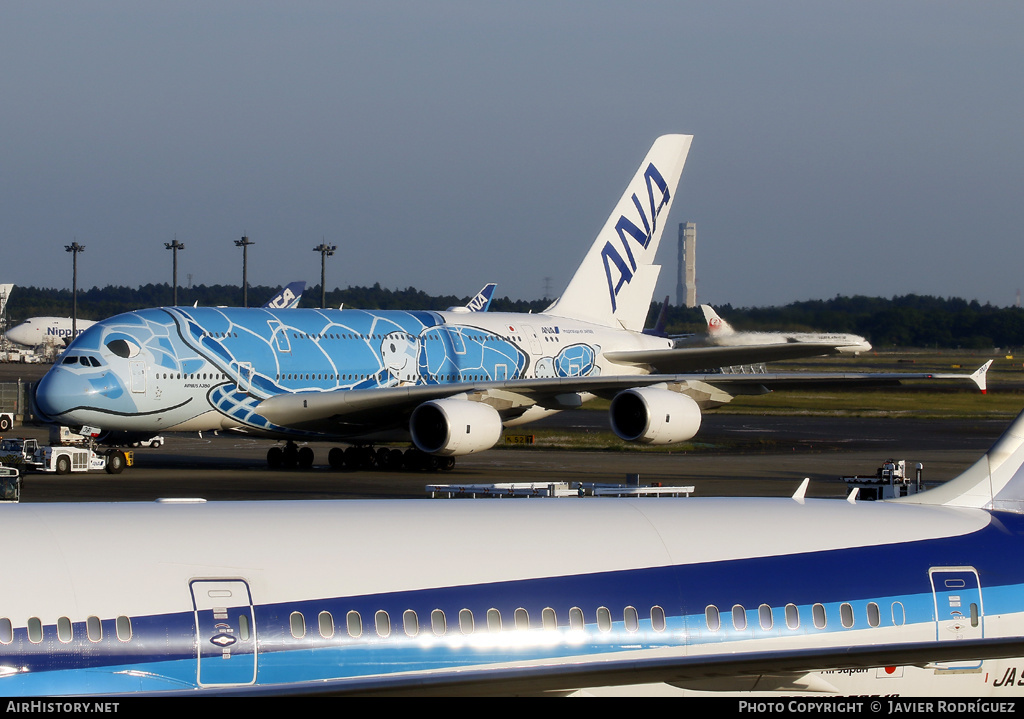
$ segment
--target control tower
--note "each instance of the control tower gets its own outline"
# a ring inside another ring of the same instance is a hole
[[[696,244],[696,225],[692,221],[679,224],[678,247],[678,276],[676,292],[676,306],[692,308],[696,306],[695,252]]]

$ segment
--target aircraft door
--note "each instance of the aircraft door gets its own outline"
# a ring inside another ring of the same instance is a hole
[[[146,393],[146,371],[145,362],[136,360],[132,360],[129,365],[130,385],[132,393]]]
[[[271,329],[272,336],[278,351],[284,353],[291,353],[290,342],[287,329],[278,321],[268,321],[268,324]]]
[[[256,633],[252,603],[247,583],[241,580],[194,580],[190,584],[194,607],[198,651],[197,658],[197,681],[200,686],[246,685],[255,682],[257,666]]]
[[[521,325],[523,332],[527,339],[530,345],[531,354],[539,355],[543,353],[543,347],[535,330],[531,325]]]
[[[983,609],[980,582],[976,570],[971,567],[938,567],[930,569],[929,573],[934,596],[937,637],[938,641],[956,641],[968,639],[979,639],[983,637]]]
[[[251,363],[245,362],[233,363],[232,368],[237,372],[237,384],[239,391],[247,393],[249,392],[253,370]]]

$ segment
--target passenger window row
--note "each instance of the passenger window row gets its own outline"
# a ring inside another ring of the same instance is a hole
[[[739,631],[746,630],[748,626],[747,611],[743,605],[737,604],[729,611],[732,629]],[[783,615],[786,627],[791,630],[799,630],[801,623],[800,607],[791,603],[783,607]],[[765,631],[773,629],[776,617],[771,606],[762,603],[757,610],[757,619],[759,627]],[[722,627],[722,619],[720,609],[715,605],[708,605],[705,610],[705,621],[707,629],[712,632],[718,632]],[[811,606],[811,622],[815,629],[825,629],[828,625],[828,618],[825,605],[816,603]],[[849,603],[842,603],[839,607],[839,622],[843,628],[853,628],[855,624],[855,614],[853,606]],[[868,602],[865,607],[865,623],[872,628],[880,626],[881,614],[878,604],[874,602]],[[902,625],[905,619],[904,607],[900,602],[894,602],[892,606],[893,624]]]
[[[228,379],[227,375],[220,373],[194,373],[190,374],[172,373],[156,373],[156,379],[162,379],[207,380],[224,380]]]
[[[548,607],[541,610],[540,627],[532,626],[529,611],[521,607],[514,610],[511,617],[503,617],[497,608],[489,608],[479,622],[471,609],[461,609],[451,621],[445,611],[436,608],[422,621],[416,610],[408,609],[401,614],[400,627],[393,627],[392,618],[388,611],[378,610],[373,614],[371,630],[364,627],[364,620],[360,611],[349,611],[345,616],[344,629],[351,638],[361,638],[368,630],[383,638],[388,638],[395,631],[402,631],[406,636],[414,637],[428,630],[436,636],[443,636],[449,632],[457,631],[465,635],[480,631],[495,633],[503,631],[523,631],[535,628],[551,631],[567,626],[570,630],[582,631],[587,623],[582,609],[574,606],[567,611],[567,621],[560,624],[555,609]],[[323,639],[333,638],[337,629],[332,613],[323,610],[317,617],[317,631]],[[292,636],[297,639],[305,637],[307,632],[305,615],[297,611],[290,615],[289,625]],[[622,621],[627,631],[636,633],[640,628],[640,616],[636,607],[628,606],[623,609]],[[601,632],[609,632],[613,627],[612,611],[604,606],[596,608],[594,621]],[[654,632],[663,632],[666,628],[666,617],[662,606],[652,606],[648,615]]]
[[[85,622],[86,636],[89,641],[95,643],[102,641],[104,633],[102,620],[95,616],[89,616]],[[114,625],[115,635],[117,639],[123,642],[131,641],[132,635],[132,626],[130,617],[122,615],[116,618]],[[39,617],[30,617],[27,622],[27,635],[30,642],[36,644],[42,643],[44,639],[44,625]],[[61,616],[57,620],[56,625],[57,639],[62,643],[69,643],[74,639],[73,626],[70,618]],[[13,626],[10,618],[0,618],[0,645],[6,645],[13,642],[14,636]]]

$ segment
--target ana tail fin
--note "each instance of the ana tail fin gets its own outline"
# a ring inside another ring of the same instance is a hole
[[[721,318],[710,305],[700,305],[706,320],[709,334],[719,334],[721,335],[734,333],[734,331],[730,324]]]
[[[490,304],[496,287],[496,283],[488,283],[468,302],[466,306],[470,311],[481,312],[486,312]]]
[[[305,281],[297,281],[289,284],[285,287],[276,295],[263,305],[263,308],[288,309],[297,307],[305,288]]]
[[[692,139],[691,135],[665,135],[656,140],[565,290],[545,312],[557,316],[641,332],[646,319],[660,268],[653,263]]]
[[[921,493],[894,501],[914,503],[990,509],[1024,513],[1024,412],[1020,413],[1010,426],[983,457],[960,475],[944,484]]]

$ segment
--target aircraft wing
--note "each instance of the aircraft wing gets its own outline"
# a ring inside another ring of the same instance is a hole
[[[982,391],[986,389],[985,378],[991,360],[972,374],[940,373],[824,373],[802,372],[727,374],[663,374],[541,378],[401,386],[364,389],[300,392],[276,395],[261,401],[255,410],[275,425],[315,431],[336,431],[347,424],[355,431],[361,426],[380,425],[382,417],[388,417],[396,427],[422,402],[461,395],[487,401],[506,419],[518,416],[531,406],[539,405],[554,409],[567,409],[579,405],[579,393],[610,397],[625,389],[662,384],[690,385],[701,384],[735,393],[748,393],[786,387],[860,384],[873,386],[898,384],[905,380],[972,380]]]
[[[650,367],[656,371],[664,373],[676,373],[691,372],[709,368],[731,366],[833,354],[838,354],[838,345],[827,343],[808,343],[795,342],[758,345],[720,346],[691,346],[666,349],[614,351],[605,353],[606,359],[619,364]]]

